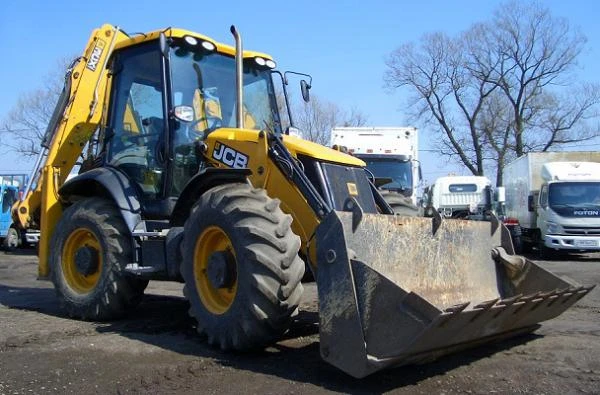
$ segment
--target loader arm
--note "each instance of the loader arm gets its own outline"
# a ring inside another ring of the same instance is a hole
[[[42,148],[23,197],[13,208],[13,220],[23,228],[36,224],[43,230],[40,235],[39,252],[39,277],[47,277],[49,273],[48,260],[49,244],[55,226],[62,212],[59,200],[58,190],[74,167],[77,159],[99,125],[105,106],[105,94],[111,75],[105,70],[108,60],[117,42],[130,38],[115,27],[107,24],[93,31],[82,56],[67,72],[65,79],[65,86],[42,142]]]

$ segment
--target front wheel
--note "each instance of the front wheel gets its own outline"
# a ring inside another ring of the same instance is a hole
[[[124,272],[125,266],[132,261],[133,253],[129,232],[117,208],[109,201],[97,198],[90,198],[78,202],[66,209],[56,227],[51,242],[50,264],[51,278],[60,301],[70,316],[84,319],[105,320],[120,318],[130,309],[140,302],[148,281],[136,278]]]
[[[264,190],[252,188],[249,184],[227,184],[215,187],[205,193],[196,204],[185,224],[182,267],[181,272],[185,282],[184,293],[190,303],[190,313],[198,322],[198,332],[207,337],[209,343],[225,350],[243,350],[263,347],[277,340],[288,328],[293,314],[300,302],[303,289],[301,282],[304,272],[304,264],[298,255],[300,240],[290,229],[292,218],[281,211],[278,200],[269,198]]]

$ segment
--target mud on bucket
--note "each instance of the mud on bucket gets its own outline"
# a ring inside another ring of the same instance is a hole
[[[513,255],[508,230],[496,221],[488,222],[456,220],[439,221],[423,218],[343,212],[335,211],[326,217],[317,230],[318,285],[320,318],[320,346],[323,359],[354,377],[362,377],[386,367],[427,361],[462,348],[531,331],[537,327],[537,323],[557,316],[591,290],[560,278],[524,258]]]

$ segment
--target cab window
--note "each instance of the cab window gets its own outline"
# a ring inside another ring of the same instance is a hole
[[[164,142],[164,122],[162,92],[160,55],[155,44],[146,44],[124,50],[115,61],[116,76],[113,87],[113,103],[109,125],[112,135],[109,142],[108,159],[109,164],[122,170],[138,185],[146,198],[152,199],[161,197],[164,173],[163,162],[160,157],[161,146]]]

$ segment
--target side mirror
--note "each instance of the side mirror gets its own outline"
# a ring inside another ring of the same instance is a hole
[[[304,101],[309,103],[310,97],[309,91],[311,87],[305,80],[301,80],[300,83],[302,96]]]
[[[181,105],[182,106],[176,106],[173,111],[173,116],[177,119],[181,121],[188,122],[192,122],[194,119],[194,111],[193,107],[189,106],[185,106]]]
[[[505,203],[506,201],[506,192],[505,187],[497,187],[496,190],[496,201],[499,203]]]

